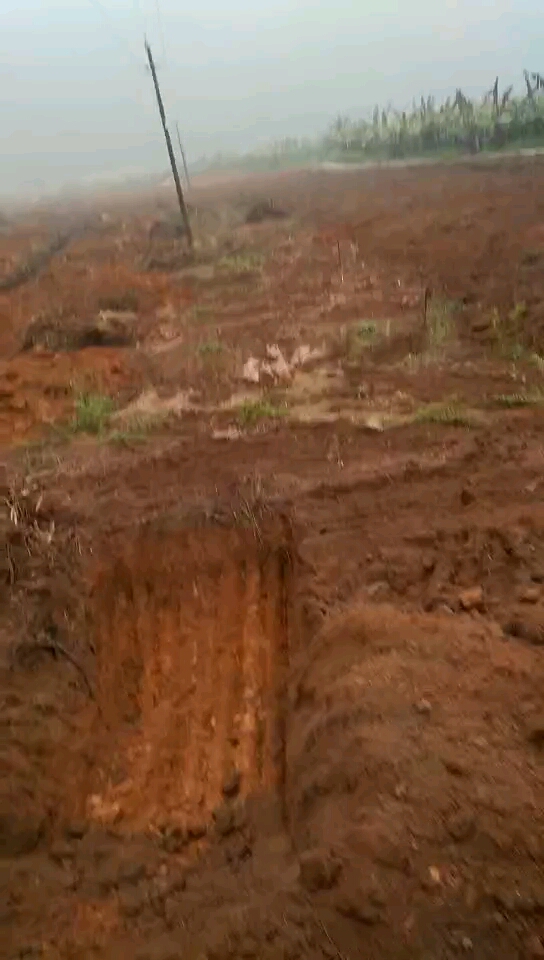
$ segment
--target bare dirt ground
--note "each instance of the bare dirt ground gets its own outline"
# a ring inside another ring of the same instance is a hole
[[[37,212],[2,225],[0,257],[4,278],[18,275],[68,215],[77,227],[70,242],[0,297],[0,437],[2,464],[0,518],[0,891],[0,956],[161,960],[356,958],[432,960],[460,957],[531,960],[544,955],[544,443],[544,163],[537,158],[500,164],[327,174],[314,172],[195,185],[190,198],[197,247],[192,261],[171,228],[173,201],[167,189],[145,198],[102,198],[76,212]],[[260,200],[273,200],[273,215],[248,225],[247,214]]]

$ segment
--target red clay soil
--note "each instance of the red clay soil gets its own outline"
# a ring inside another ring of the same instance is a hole
[[[132,450],[87,444],[64,451],[55,467],[20,473],[7,455],[0,514],[1,577],[0,771],[0,955],[8,958],[182,960],[335,960],[447,960],[462,956],[488,960],[530,960],[544,956],[544,541],[542,411],[538,403],[519,410],[502,410],[475,428],[423,422],[378,433],[343,422],[305,426],[280,422],[229,440],[214,440],[205,418],[184,418],[176,429]],[[541,173],[502,169],[379,173],[333,179],[326,199],[314,174],[270,183],[269,193],[314,215],[313,234],[325,229],[338,201],[337,221],[354,221],[357,241],[414,280],[417,264],[459,298],[462,287],[506,311],[524,296],[528,339],[539,332],[536,300],[542,280],[509,270],[538,226]],[[495,389],[506,375],[500,361],[489,372],[474,341],[469,394]],[[270,292],[273,304],[318,280],[318,259]],[[107,385],[122,386],[125,367],[83,351],[80,362],[105,372]],[[464,233],[458,221],[467,206],[480,210]],[[500,252],[476,253],[495,231]],[[421,368],[417,390],[424,390],[437,374]],[[364,372],[377,381],[388,376],[386,364]],[[480,280],[470,279],[469,244]],[[497,228],[509,209],[512,231]],[[404,217],[404,255],[396,222]],[[69,354],[48,366],[73,364]],[[238,336],[249,336],[247,316]],[[39,354],[20,363],[40,365]]]

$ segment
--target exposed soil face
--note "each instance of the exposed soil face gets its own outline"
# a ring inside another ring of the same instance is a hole
[[[283,789],[283,709],[281,699],[289,656],[287,644],[291,578],[290,545],[278,521],[276,544],[257,518],[247,517],[247,528],[204,527],[188,532],[163,525],[138,537],[133,544],[122,544],[120,555],[109,560],[94,585],[92,618],[96,652],[97,715],[94,723],[99,741],[100,772],[86,801],[86,815],[111,823],[121,822],[133,829],[167,826],[196,836],[206,834],[213,812],[228,795],[244,797],[259,791]]]
[[[0,372],[0,725],[0,954],[6,958],[184,960],[357,960],[453,960],[457,957],[532,960],[544,955],[544,659],[543,368],[541,345],[542,168],[537,162],[492,167],[309,174],[202,185],[191,198],[199,255],[189,266],[174,241],[160,240],[169,269],[145,266],[157,198],[111,204],[35,280],[1,297],[3,366]],[[27,220],[1,243],[7,270],[33,241],[48,242],[44,223]],[[128,330],[130,347],[73,348],[75,332],[105,323],[108,330]],[[13,356],[37,314],[60,336],[55,350],[34,349]],[[247,214],[258,205],[290,214],[247,225]]]

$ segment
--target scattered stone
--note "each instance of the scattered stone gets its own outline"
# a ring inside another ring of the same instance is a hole
[[[423,875],[421,879],[422,888],[428,891],[431,891],[442,885],[442,877],[439,868],[435,866],[431,866]]]
[[[535,586],[522,586],[518,592],[518,599],[520,602],[532,605],[538,603],[541,593],[539,587]]]
[[[178,944],[173,940],[166,936],[162,936],[138,950],[135,955],[135,960],[183,960],[184,952]]]
[[[273,200],[268,199],[266,200],[258,201],[250,207],[245,218],[245,223],[249,225],[254,224],[259,224],[268,219],[285,219],[288,215],[286,211],[276,206]]]
[[[434,570],[436,566],[436,558],[434,554],[429,553],[429,554],[424,555],[422,562],[422,567],[425,574],[431,574]]]
[[[295,348],[290,363],[291,368],[302,367],[316,361],[322,360],[326,357],[326,352],[325,348],[312,348],[306,343]]]
[[[408,795],[408,785],[404,782],[399,782],[394,789],[394,794],[397,800],[405,800]]]
[[[467,506],[474,502],[475,498],[474,494],[467,488],[465,486],[461,491],[460,497],[462,505]]]
[[[384,432],[385,426],[383,416],[377,413],[369,413],[361,424],[363,428],[372,432]]]
[[[414,708],[419,715],[430,716],[432,710],[432,706],[430,702],[426,699],[422,699],[415,704],[414,703]]]
[[[227,837],[235,831],[242,828],[245,823],[245,813],[241,804],[224,804],[215,810],[213,814],[216,832],[222,837]]]
[[[246,382],[254,384],[259,384],[260,380],[260,361],[252,356],[245,362],[242,373],[242,379]]]
[[[533,934],[526,939],[525,946],[525,950],[527,957],[536,960],[539,958],[544,958],[544,945],[541,937],[536,934]]]
[[[475,826],[475,818],[470,814],[466,812],[457,812],[450,817],[447,823],[447,827],[448,831],[454,840],[458,842],[462,842],[469,839],[474,832]]]
[[[140,861],[129,861],[121,864],[118,871],[117,879],[118,885],[135,885],[137,884],[146,877],[147,871],[146,864]]]
[[[230,798],[237,796],[240,790],[241,782],[241,775],[239,770],[234,769],[226,779],[223,785],[223,793],[225,797]]]
[[[276,344],[270,344],[266,346],[266,354],[268,361],[267,368],[277,380],[284,381],[290,380],[292,375],[290,367],[287,363],[278,345]]]
[[[335,908],[342,916],[366,925],[376,925],[384,919],[383,909],[386,903],[383,897],[376,889],[367,889],[357,883],[354,888],[346,883],[344,888],[339,892],[335,902]]]
[[[488,330],[491,325],[491,321],[490,317],[485,316],[481,316],[476,318],[472,323],[472,333],[482,333]]]
[[[225,429],[213,431],[212,435],[212,439],[217,440],[224,440],[231,441],[239,439],[242,435],[242,432],[236,427],[231,426]]]
[[[165,851],[169,853],[180,853],[187,844],[189,838],[188,837],[187,831],[180,827],[174,826],[176,827],[169,827],[165,832],[162,839],[162,846]]]
[[[544,646],[544,624],[537,619],[531,620],[526,616],[514,615],[503,627],[503,631],[506,635],[523,640],[535,646]]]
[[[20,815],[15,812],[0,814],[0,856],[7,857],[16,857],[25,855],[34,851],[39,844],[44,834],[45,824],[43,820],[30,816]]]
[[[119,899],[119,904],[120,912],[127,918],[134,918],[140,915],[147,905],[147,898],[142,891],[136,889],[123,892]]]
[[[389,584],[385,581],[377,581],[369,585],[366,589],[367,594],[370,599],[375,600],[388,596],[390,592]]]
[[[66,826],[65,830],[65,834],[68,839],[81,840],[87,832],[88,828],[88,824],[84,821],[74,821]]]
[[[75,855],[75,850],[69,843],[63,842],[58,842],[51,847],[49,851],[49,856],[52,861],[59,864],[74,859]]]
[[[544,747],[544,715],[539,716],[531,719],[528,724],[527,729],[527,738],[530,743],[540,748]]]
[[[462,609],[467,612],[476,609],[481,611],[483,608],[483,588],[480,586],[476,586],[462,591],[459,595],[459,602]]]
[[[331,889],[338,881],[342,868],[342,864],[329,850],[315,849],[304,852],[299,858],[300,872],[300,882],[307,891],[314,892],[325,889]]]
[[[444,767],[451,775],[459,777],[466,776],[468,772],[466,765],[454,758],[443,758]]]
[[[203,823],[198,822],[194,822],[189,824],[187,828],[187,834],[188,840],[192,842],[201,839],[206,836],[207,832],[207,825]]]

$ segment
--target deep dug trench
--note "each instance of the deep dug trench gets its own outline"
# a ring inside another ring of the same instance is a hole
[[[293,595],[296,559],[292,533],[287,519],[270,513],[259,516],[248,511],[225,522],[178,523],[172,517],[142,529],[134,539],[116,546],[95,573],[90,608],[96,665],[96,705],[89,727],[89,742],[96,761],[86,775],[80,813],[91,820],[132,831],[173,829],[191,839],[205,836],[220,806],[230,799],[274,791],[282,797],[285,774],[285,697],[290,640],[295,614]]]
[[[66,759],[56,834],[29,857],[7,863],[8,876],[25,875],[15,894],[20,904],[17,948],[39,941],[42,957],[136,957],[146,960],[232,960],[240,957],[289,960],[336,957],[416,960],[472,953],[482,959],[538,956],[544,908],[544,782],[539,735],[530,715],[540,704],[543,667],[537,651],[502,644],[491,624],[444,616],[401,613],[393,608],[356,601],[311,632],[305,572],[288,518],[271,511],[245,509],[220,518],[168,518],[142,526],[132,536],[112,541],[93,569],[89,613],[95,699],[84,710],[72,743],[73,770]]]

